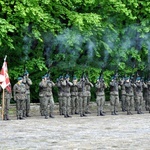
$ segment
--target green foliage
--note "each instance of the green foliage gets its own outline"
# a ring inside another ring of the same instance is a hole
[[[150,68],[149,64],[150,60],[150,46],[149,39],[150,23],[149,19],[150,15],[150,2],[143,0],[83,0],[25,0],[20,1],[18,0],[0,0],[0,11],[1,9],[0,18],[0,52],[1,66],[3,61],[4,56],[7,55],[7,59],[9,70],[9,75],[13,85],[16,81],[17,77],[23,74],[25,67],[29,70],[31,79],[33,80],[33,86],[31,87],[32,93],[32,99],[34,100],[38,99],[38,85],[42,76],[49,70],[51,74],[52,80],[56,81],[59,76],[68,73],[72,76],[75,74],[80,78],[84,71],[86,73],[93,84],[103,67],[103,75],[108,86],[111,76],[117,71],[122,76],[134,74],[138,71],[146,71]],[[58,89],[54,89],[55,94]]]

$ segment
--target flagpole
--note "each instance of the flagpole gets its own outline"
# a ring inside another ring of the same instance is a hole
[[[6,61],[7,55],[5,55],[4,61]]]
[[[4,94],[4,90],[3,88],[2,101],[2,110],[1,115],[2,113],[2,121],[4,119],[4,115],[5,103]],[[4,62],[6,61],[7,55],[5,55]]]
[[[4,89],[3,89],[2,102],[2,121],[4,118],[4,112],[5,106],[4,93]]]

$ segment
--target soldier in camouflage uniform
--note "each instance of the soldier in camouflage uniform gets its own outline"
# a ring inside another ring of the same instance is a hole
[[[46,117],[44,118],[47,119],[48,119],[48,104],[47,89],[48,85],[47,82],[47,78],[48,77],[44,76],[43,75],[42,80],[39,84],[39,92],[40,106],[41,115]]]
[[[80,80],[77,85],[78,85],[78,89],[79,101],[80,115],[80,117],[86,116],[85,111],[86,111],[87,103],[86,88],[87,83],[88,85],[88,81],[87,81],[85,76],[83,76]]]
[[[104,80],[101,76],[97,79],[96,85],[95,83],[96,91],[96,96],[97,110],[97,116],[101,116],[99,115],[104,116],[103,111],[103,107],[105,103],[105,92],[104,91],[106,87],[106,83],[105,85]]]
[[[7,90],[7,89],[8,88],[4,89],[4,107],[3,120],[10,120],[9,117],[9,111],[10,101],[12,97],[12,92]],[[0,87],[0,91],[2,91],[1,85]],[[2,100],[3,98],[3,93],[2,95]],[[10,85],[9,84],[9,86],[10,86]]]
[[[62,96],[62,103],[64,116],[65,118],[70,117],[71,117],[70,114],[70,107],[71,95],[70,90],[72,85],[74,85],[68,80],[70,79],[68,74],[67,76],[66,74],[64,81],[63,79],[60,83],[63,91]]]
[[[138,76],[134,85],[135,91],[135,97],[137,110],[137,114],[143,114],[142,110],[143,98],[143,91],[142,93],[143,89],[143,83],[141,82],[141,78],[139,77]]]
[[[145,82],[143,87],[145,91],[144,95],[145,103],[146,110],[149,111],[150,114],[150,78],[146,84]]]
[[[47,74],[46,77],[47,75],[47,92],[48,102],[50,107],[50,111],[49,116],[50,118],[54,118],[53,114],[54,108],[54,100],[52,91],[52,87],[56,86],[55,85],[55,83],[54,82],[50,80],[50,75]]]
[[[26,70],[23,77],[23,83],[25,84],[26,88],[26,95],[27,93],[26,98],[27,98],[24,102],[24,106],[25,108],[23,113],[24,117],[30,117],[29,113],[30,109],[30,86],[32,85],[32,81],[29,77],[29,73],[26,71],[28,70]]]
[[[60,76],[57,80],[57,84],[56,82],[58,89],[58,95],[59,107],[59,111],[60,115],[64,115],[63,111],[62,102],[63,86],[62,88],[61,82],[63,81],[63,76]]]
[[[79,105],[78,92],[77,79],[75,75],[73,78],[73,85],[71,87],[71,114],[73,115],[74,114],[78,114],[79,112]]]
[[[122,111],[125,112],[126,110],[126,104],[127,106],[126,99],[126,94],[124,82],[124,79],[122,79],[119,81],[119,85],[121,86],[121,103]]]
[[[119,90],[118,92],[119,89],[118,82],[116,78],[117,77],[113,77],[110,83],[110,98],[111,112],[112,115],[117,115],[117,113],[116,113],[119,103]]]
[[[88,83],[87,85],[86,83],[86,93],[87,99],[87,103],[85,111],[86,114],[90,114],[89,108],[89,104],[91,99],[91,89],[93,86],[93,85],[86,76],[86,79]]]
[[[132,115],[131,110],[133,109],[134,103],[134,91],[133,87],[134,89],[134,84],[130,82],[130,79],[128,78],[126,78],[124,85],[125,86],[126,96],[126,101],[127,107],[126,105],[127,111],[127,115]]]
[[[24,102],[26,98],[26,88],[24,84],[22,83],[23,79],[24,78],[20,77],[19,76],[18,81],[13,87],[14,100],[16,101],[16,107],[17,119],[24,119],[23,116]]]

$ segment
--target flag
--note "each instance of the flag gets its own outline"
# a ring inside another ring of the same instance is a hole
[[[4,80],[2,81],[0,81],[1,82],[0,85],[4,90],[6,88],[10,93],[11,91],[11,86],[9,77],[8,72],[7,64],[6,59],[6,57],[5,57],[3,65],[0,73],[0,77],[1,79],[0,80]]]

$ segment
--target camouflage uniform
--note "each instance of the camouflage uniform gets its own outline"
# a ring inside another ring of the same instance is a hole
[[[73,79],[73,85],[71,87],[71,114],[78,114],[79,112],[79,105],[78,92],[77,80],[75,76]]]
[[[146,110],[148,110],[150,114],[150,79],[145,85],[144,83],[144,87],[145,93],[144,94],[145,104]]]
[[[104,116],[103,111],[103,107],[105,103],[105,94],[104,89],[105,91],[106,86],[103,79],[99,78],[98,79],[96,85],[95,83],[96,91],[96,96],[97,110],[97,116],[101,116],[99,115]]]
[[[25,106],[24,113],[24,117],[31,117],[29,116],[30,106],[30,87],[32,84],[32,82],[30,78],[29,79],[29,75],[28,72],[25,72],[23,79],[23,83],[25,84],[26,88],[26,98],[27,98],[24,102],[24,108]]]
[[[54,118],[53,114],[54,108],[54,100],[52,91],[52,87],[56,86],[55,85],[54,82],[49,79],[47,79],[47,87],[48,85],[47,89],[47,93],[48,101],[50,106],[50,110],[49,117]]]
[[[3,120],[10,120],[9,117],[9,111],[10,101],[12,97],[12,94],[10,90],[9,92],[6,88],[4,91],[4,107]],[[1,86],[0,88],[0,92],[2,90]],[[2,100],[3,98],[3,93],[2,95]]]
[[[114,77],[110,83],[110,98],[111,112],[112,115],[117,115],[116,110],[117,112],[117,108],[119,104],[119,91],[118,93],[119,88],[118,83]]]
[[[63,78],[61,75],[57,81],[58,93],[59,108],[59,111],[60,115],[64,115],[63,111],[62,102],[63,86],[62,88],[61,83],[62,80],[63,82]]]
[[[79,101],[80,115],[81,117],[86,116],[85,113],[86,108],[87,104],[86,88],[87,83],[88,84],[86,79],[84,78],[85,77],[81,78],[77,85],[78,85],[78,89]]]
[[[134,85],[135,91],[135,97],[137,110],[137,114],[142,114],[143,112],[142,111],[143,97],[143,91],[142,93],[143,89],[143,84],[140,80],[140,77],[138,77]]]
[[[42,80],[39,84],[39,89],[40,87],[39,92],[40,106],[40,111],[42,116],[45,116],[45,119],[48,119],[48,104],[47,89],[47,83],[46,76],[44,76],[43,75]]]
[[[86,84],[86,91],[87,101],[87,105],[85,111],[86,114],[90,114],[89,108],[89,104],[91,99],[91,89],[93,86],[93,85],[88,79],[87,77],[86,79],[88,82],[88,84]]]
[[[126,93],[126,100],[127,108],[126,106],[127,110],[127,115],[132,115],[131,110],[133,109],[134,103],[134,92],[133,85],[130,81],[129,78],[127,78],[124,84]]]
[[[63,91],[62,96],[62,102],[64,117],[66,117],[64,118],[71,117],[70,114],[70,106],[71,96],[70,89],[73,84],[70,82],[69,81],[69,76],[66,75],[65,80],[62,80],[61,82],[61,86]]]
[[[120,80],[119,84],[121,87],[121,100],[122,110],[123,112],[126,111],[126,104],[127,106],[126,99],[126,94],[124,82],[124,79]]]
[[[22,82],[22,77],[20,77],[19,76],[18,81],[13,87],[14,100],[16,101],[16,107],[17,115],[17,119],[23,119],[23,113],[24,109],[23,111],[24,107],[23,108],[24,104],[24,100],[26,99],[26,88],[24,84]]]

